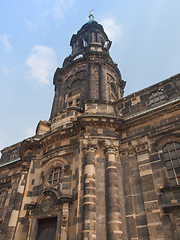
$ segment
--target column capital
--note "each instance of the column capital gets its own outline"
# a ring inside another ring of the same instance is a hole
[[[90,152],[92,153],[96,153],[98,146],[98,141],[97,139],[93,139],[87,138],[88,139],[83,139],[82,142],[82,147],[84,151],[85,154]]]
[[[134,146],[136,153],[140,153],[145,151],[148,152],[150,148],[149,142],[146,136],[145,138],[134,140],[132,140],[132,145]]]
[[[21,172],[26,173],[28,173],[30,166],[30,162],[23,162],[21,166]]]
[[[107,154],[112,154],[110,153],[115,154],[116,154],[117,151],[119,146],[119,141],[115,140],[113,140],[105,139],[104,145],[104,149]]]
[[[130,142],[131,143],[120,144],[119,151],[120,157],[123,158],[125,157],[126,158],[130,156],[136,155],[136,150],[134,145]]]

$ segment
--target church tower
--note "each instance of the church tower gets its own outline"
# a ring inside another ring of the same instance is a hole
[[[115,161],[118,142],[115,129],[120,126],[116,117],[116,112],[113,106],[114,102],[123,97],[125,83],[122,79],[119,69],[110,56],[109,51],[111,43],[102,26],[94,20],[92,11],[89,16],[89,20],[77,33],[72,36],[70,43],[72,50],[71,54],[64,61],[62,68],[58,68],[55,73],[53,82],[55,86],[55,93],[50,120],[51,124],[50,131],[55,131],[68,128],[72,131],[71,135],[76,135],[73,140],[76,142],[75,153],[77,145],[81,155],[73,156],[77,159],[79,168],[75,170],[80,178],[77,187],[78,189],[74,190],[78,193],[76,206],[77,216],[82,220],[73,226],[79,229],[77,239],[107,239],[122,239],[122,224],[120,210],[120,205],[118,181],[116,165]],[[71,156],[70,165],[75,165]],[[78,192],[79,187],[82,192]],[[97,214],[99,208],[101,212]],[[102,219],[98,219],[100,214]],[[100,186],[104,186],[102,190]]]
[[[109,54],[109,50],[111,46],[111,42],[104,31],[103,27],[94,20],[94,16],[90,13],[88,22],[82,26],[82,27],[77,33],[72,36],[70,43],[72,50],[71,55],[64,60],[63,67],[57,69],[54,76],[55,94],[51,115],[51,120],[56,121],[57,117],[60,113],[74,110],[77,114],[82,111],[85,102],[91,101],[102,102],[113,102],[123,97],[123,91],[126,83],[121,78],[120,71],[114,63]]]

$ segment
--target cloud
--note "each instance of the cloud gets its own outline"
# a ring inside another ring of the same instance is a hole
[[[112,18],[105,18],[100,21],[100,22],[104,28],[104,29],[108,36],[110,40],[115,41],[117,41],[120,36],[121,36],[122,32],[122,28],[121,26],[116,24],[114,19]]]
[[[32,50],[32,52],[27,59],[26,63],[29,68],[30,66],[31,70],[31,78],[34,78],[38,80],[38,83],[43,84],[48,84],[50,83],[49,79],[52,75],[57,65],[56,55],[54,50],[52,48],[45,46],[40,45],[36,45]]]
[[[73,5],[75,1],[76,0],[56,0],[56,3],[54,7],[53,8],[54,17],[57,18],[64,18],[64,12],[65,10],[69,10]]]
[[[10,52],[12,49],[12,47],[9,41],[9,35],[4,34],[0,36],[0,40],[4,48],[5,52]]]

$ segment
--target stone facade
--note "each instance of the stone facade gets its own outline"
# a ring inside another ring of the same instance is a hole
[[[180,239],[180,74],[163,81],[126,97],[123,97],[125,82],[121,78],[120,72],[109,55],[109,50],[111,43],[101,25],[95,21],[90,13],[90,19],[71,39],[72,54],[64,60],[63,67],[57,69],[54,76],[55,96],[49,121],[40,121],[37,127],[36,135],[2,150],[2,156],[0,162],[0,239],[29,240],[53,239],[58,240],[149,240],[176,240]]]

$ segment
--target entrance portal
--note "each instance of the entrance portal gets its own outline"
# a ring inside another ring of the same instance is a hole
[[[56,217],[52,218],[40,219],[38,222],[38,229],[37,236],[36,240],[55,240],[56,238],[56,232],[57,218]]]

